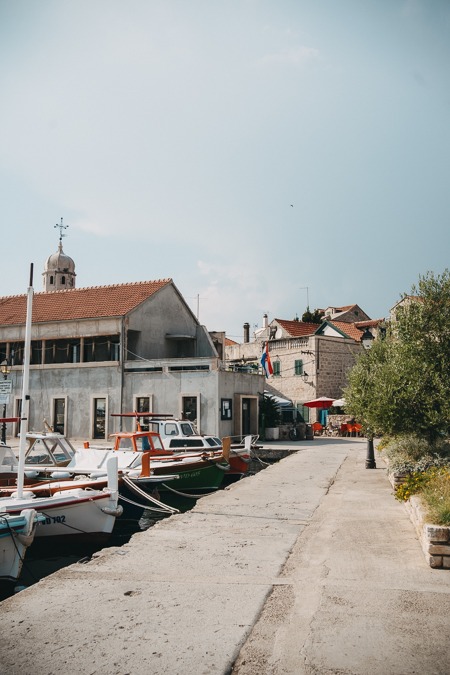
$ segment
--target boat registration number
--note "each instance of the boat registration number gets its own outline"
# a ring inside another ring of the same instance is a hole
[[[48,525],[58,523],[65,523],[66,517],[65,515],[60,515],[58,516],[54,516],[52,517],[46,516],[44,522],[43,520],[40,524],[44,525]]]

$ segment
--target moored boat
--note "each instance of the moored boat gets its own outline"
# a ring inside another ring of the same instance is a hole
[[[145,425],[151,430],[159,434],[162,440],[164,448],[175,453],[196,453],[202,450],[207,451],[219,451],[222,447],[222,441],[219,437],[209,434],[199,434],[193,423],[187,420],[180,420],[170,414],[164,413],[134,412],[130,413],[113,413],[112,417],[136,418],[137,431],[142,429],[141,420],[145,419]],[[258,435],[247,435],[242,437],[230,437],[229,469],[225,472],[227,480],[236,480],[247,474],[251,460],[251,449],[256,446]]]
[[[39,515],[34,509],[24,509],[18,515],[10,514],[0,514],[0,597],[8,595],[20,576],[27,548],[32,544],[35,535],[37,523],[44,517]]]

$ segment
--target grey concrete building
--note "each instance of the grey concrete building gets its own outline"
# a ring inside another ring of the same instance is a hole
[[[224,436],[258,432],[258,414],[259,396],[264,387],[264,377],[259,373],[232,372],[225,369],[223,359],[225,333],[210,333],[200,324],[171,279],[83,288],[75,288],[75,266],[73,260],[64,253],[60,237],[59,250],[48,258],[44,271],[44,292],[34,292],[31,349],[29,429],[42,430],[46,422],[69,437],[79,439],[103,439],[120,428],[130,428],[131,422],[110,415],[130,411],[150,411],[167,413],[195,420],[200,432]],[[6,417],[20,415],[26,312],[26,294],[0,298],[0,358],[4,378],[12,383],[12,391],[3,401]],[[8,424],[7,435],[18,434],[18,424]]]

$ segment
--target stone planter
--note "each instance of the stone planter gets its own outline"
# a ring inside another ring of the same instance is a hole
[[[450,569],[450,527],[434,525],[427,522],[424,508],[419,495],[412,495],[410,499],[404,503],[405,507],[414,526],[427,563],[433,568]],[[394,490],[402,484],[408,475],[408,472],[390,472],[388,461],[384,458],[388,471],[388,478]]]
[[[450,569],[450,527],[434,525],[426,522],[425,510],[418,495],[413,495],[405,504],[408,513],[417,533],[423,552],[428,563],[433,568],[437,568]]]
[[[278,427],[275,427],[271,428],[266,428],[265,431],[265,439],[268,440],[279,440],[279,429]]]

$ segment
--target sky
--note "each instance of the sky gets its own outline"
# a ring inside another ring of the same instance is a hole
[[[171,278],[203,325],[242,341],[244,322],[253,330],[262,326],[263,316],[290,320],[310,309],[357,304],[372,318],[388,317],[389,309],[427,272],[441,273],[450,266],[450,2],[443,0],[104,0],[0,0],[0,148],[1,296],[26,293],[30,263],[34,263],[34,289],[40,292],[45,261],[58,248],[61,217],[65,226],[62,248],[75,261],[78,287]]]

